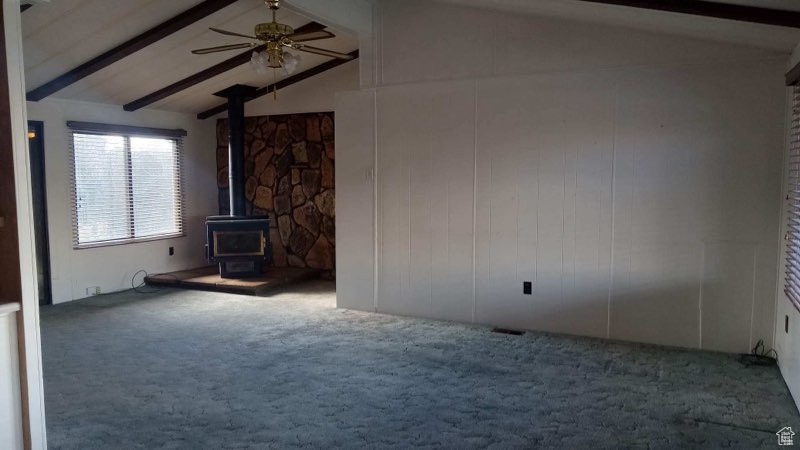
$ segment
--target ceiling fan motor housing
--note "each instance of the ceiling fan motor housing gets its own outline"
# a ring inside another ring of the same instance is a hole
[[[277,40],[284,36],[290,35],[294,33],[294,29],[287,25],[275,22],[268,23],[262,23],[255,26],[255,36],[262,41]]]

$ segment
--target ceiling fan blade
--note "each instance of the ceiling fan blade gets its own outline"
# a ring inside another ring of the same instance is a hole
[[[199,55],[212,53],[238,49],[251,48],[258,45],[254,43],[241,43],[239,44],[234,44],[215,47],[207,48],[192,50],[192,54],[199,54]]]
[[[254,36],[251,36],[238,33],[220,29],[211,27],[209,29],[215,32],[226,35],[233,36],[242,37],[250,39],[258,39]]]
[[[325,39],[334,38],[335,36],[334,34],[328,31],[324,30],[317,31],[301,33],[295,33],[286,37],[295,42],[304,42],[308,41]]]
[[[340,59],[346,60],[350,60],[354,59],[354,56],[320,48],[306,45],[298,45],[296,48],[297,50]]]

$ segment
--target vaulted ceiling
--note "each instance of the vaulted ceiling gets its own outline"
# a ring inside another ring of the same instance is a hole
[[[58,0],[32,6],[22,14],[23,39],[26,80],[29,92],[121,44],[202,3],[198,0]],[[213,27],[249,34],[257,23],[271,21],[270,15],[262,0],[238,0],[163,38],[53,93],[51,97],[118,105],[126,104],[240,54],[243,50],[200,55],[191,54],[192,49],[245,42],[246,39],[221,35],[207,29]],[[213,93],[237,83],[263,87],[276,81],[272,75],[259,75],[246,63],[149,105],[150,108],[198,114],[221,103]],[[338,37],[311,44],[348,54],[358,47],[357,37],[342,30],[327,28]],[[278,13],[278,21],[297,28],[313,21],[284,7]],[[296,74],[327,63],[331,58],[314,54],[295,52],[303,57]],[[276,80],[286,79],[287,74],[279,69]]]
[[[255,24],[271,20],[262,0],[52,0],[26,9],[22,16],[26,80],[29,93],[56,80],[63,81],[64,75],[146,32],[199,8],[208,7],[171,31],[86,75],[44,92],[41,96],[119,105],[127,105],[200,73],[245,52],[241,50],[203,55],[192,55],[191,49],[246,42],[243,38],[224,36],[207,29],[213,27],[250,34]],[[548,15],[646,29],[651,31],[681,34],[790,52],[800,40],[800,25],[776,26],[630,7],[634,6],[712,4],[753,6],[786,11],[791,22],[796,18],[791,11],[800,13],[800,0],[677,0],[659,3],[653,0],[444,0],[437,0],[442,2],[516,13]],[[234,84],[248,84],[263,88],[279,80],[292,81],[286,73],[277,70],[277,77],[257,75],[246,62],[197,82],[190,82],[166,96],[151,102],[136,102],[136,108],[145,103],[151,108],[190,113],[201,113],[220,105],[220,100],[212,94]],[[349,53],[358,49],[358,38],[344,30],[327,28],[338,36],[315,44],[338,52]],[[336,63],[331,58],[301,52],[302,60],[297,73],[316,73]],[[321,26],[285,6],[278,12],[278,20],[296,28],[306,25]]]

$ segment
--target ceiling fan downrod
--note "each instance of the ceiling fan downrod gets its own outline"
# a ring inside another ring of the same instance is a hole
[[[271,11],[272,15],[272,20],[274,24],[277,20],[276,19],[276,14],[279,7],[279,0],[264,0],[265,4],[268,6]]]

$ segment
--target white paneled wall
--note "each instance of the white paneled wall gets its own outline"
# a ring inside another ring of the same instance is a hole
[[[343,250],[336,253],[337,278],[347,279],[347,283],[337,284],[338,307],[374,311],[375,236],[374,219],[374,155],[375,151],[374,140],[374,92],[355,92],[336,98],[336,110],[349,111],[343,116],[335,119],[337,147],[346,151],[337,152],[336,158],[337,162],[336,179],[337,198],[336,213],[337,246]]]
[[[552,74],[382,87],[374,91],[340,95],[336,118],[341,122],[352,116],[347,129],[336,130],[339,140],[351,133],[368,138],[370,121],[377,121],[377,311],[565,333],[744,353],[759,339],[772,343],[777,254],[784,102],[780,76],[784,61],[778,60],[718,65]],[[339,291],[352,281],[339,262]],[[370,303],[346,305],[347,296],[340,295],[340,306],[372,310]],[[366,261],[347,270],[362,274],[374,270]],[[523,295],[523,281],[533,281],[533,296]],[[339,157],[346,157],[348,145],[338,145]],[[359,227],[337,228],[342,237]],[[374,118],[368,116],[373,100],[377,105]],[[343,190],[348,181],[336,183]]]
[[[474,85],[470,83],[457,83],[449,85],[422,86],[410,96],[407,88],[389,88],[378,92],[378,174],[379,234],[378,309],[386,312],[465,321],[472,320],[474,307],[472,298],[473,212],[475,110]]]
[[[779,216],[786,103],[782,77],[788,54],[745,46],[553,18],[504,14],[416,0],[377,2],[374,88],[337,97],[337,157],[360,163],[359,170],[375,158],[376,180],[370,184],[359,175],[337,178],[337,202],[374,208],[373,217],[362,215],[337,228],[339,238],[358,242],[358,249],[339,244],[339,255],[353,251],[376,256],[338,260],[339,306],[390,313],[724,351],[747,352],[759,338],[772,346],[779,239]],[[524,281],[533,282],[533,295],[522,295]]]
[[[528,77],[482,81],[477,84],[477,140],[478,162],[477,193],[477,282],[476,319],[480,322],[606,337],[611,249],[612,169],[614,134],[614,82],[587,75],[557,77]],[[522,295],[522,281],[533,281],[534,297]]]

